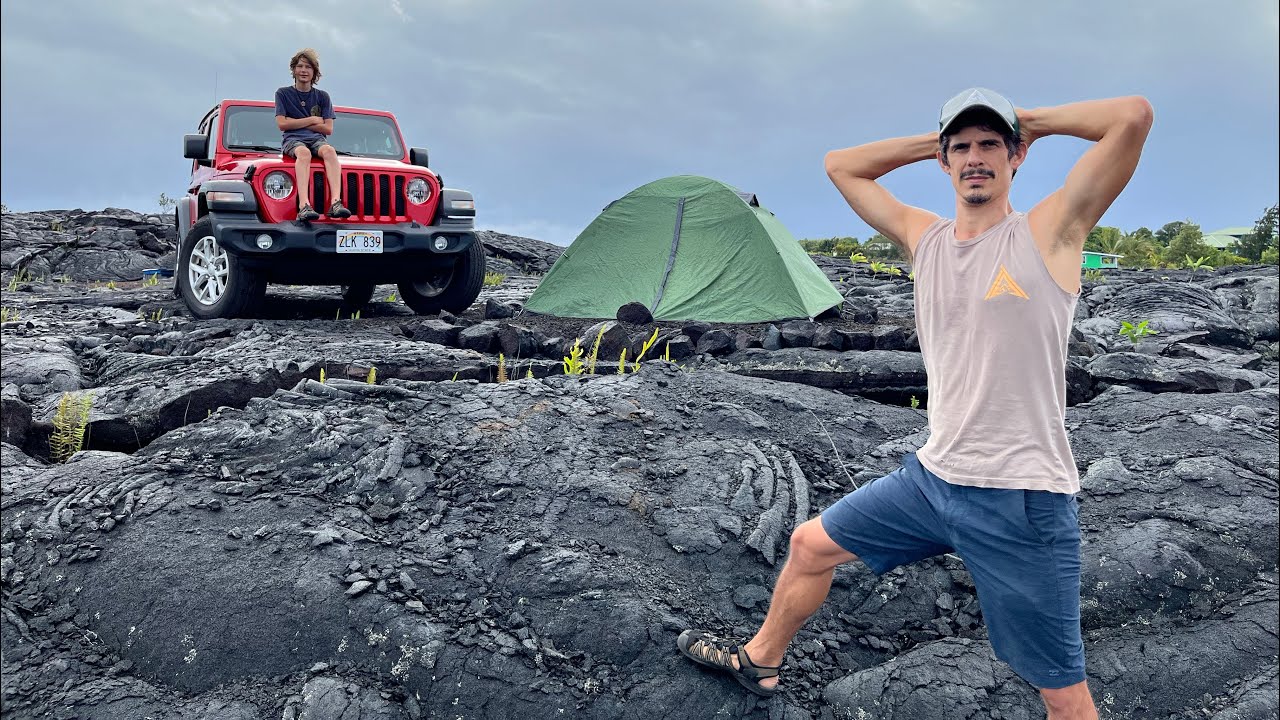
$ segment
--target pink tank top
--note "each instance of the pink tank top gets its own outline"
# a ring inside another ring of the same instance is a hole
[[[928,412],[931,435],[917,455],[923,466],[944,480],[959,485],[1072,493],[1079,491],[1079,478],[1065,428],[1066,395],[1065,364],[1077,296],[1062,289],[1050,274],[1033,239],[1024,213],[1014,212],[972,240],[957,241],[954,220],[941,219],[930,226],[919,241],[914,261],[917,332],[928,377]]]

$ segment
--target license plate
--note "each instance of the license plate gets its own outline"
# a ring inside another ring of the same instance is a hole
[[[368,253],[379,254],[383,252],[383,230],[376,230],[345,229],[347,230],[337,230],[336,253]]]

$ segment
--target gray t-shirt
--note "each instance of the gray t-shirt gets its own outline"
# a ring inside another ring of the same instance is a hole
[[[275,94],[275,115],[293,119],[299,119],[311,116],[316,116],[326,119],[333,119],[335,115],[328,92],[312,87],[308,92],[301,92],[292,85],[278,88]],[[286,144],[291,140],[297,140],[306,143],[326,139],[325,135],[310,128],[301,128],[283,132],[282,144]]]

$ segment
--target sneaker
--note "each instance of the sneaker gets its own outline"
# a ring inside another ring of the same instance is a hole
[[[320,218],[320,214],[313,209],[309,204],[301,206],[296,219],[301,222],[309,222]]]
[[[340,200],[335,200],[329,210],[328,217],[335,219],[344,219],[349,217],[352,215],[351,211],[342,204]]]

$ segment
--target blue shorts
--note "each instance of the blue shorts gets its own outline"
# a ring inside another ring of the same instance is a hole
[[[1084,652],[1080,627],[1080,537],[1076,496],[1040,491],[982,488],[950,484],[930,472],[912,454],[905,457],[902,468],[851,493],[822,513],[821,524],[832,540],[880,574],[901,565],[953,551],[961,557],[972,576],[994,653],[1030,684],[1046,690],[1066,687],[1085,680]]]

